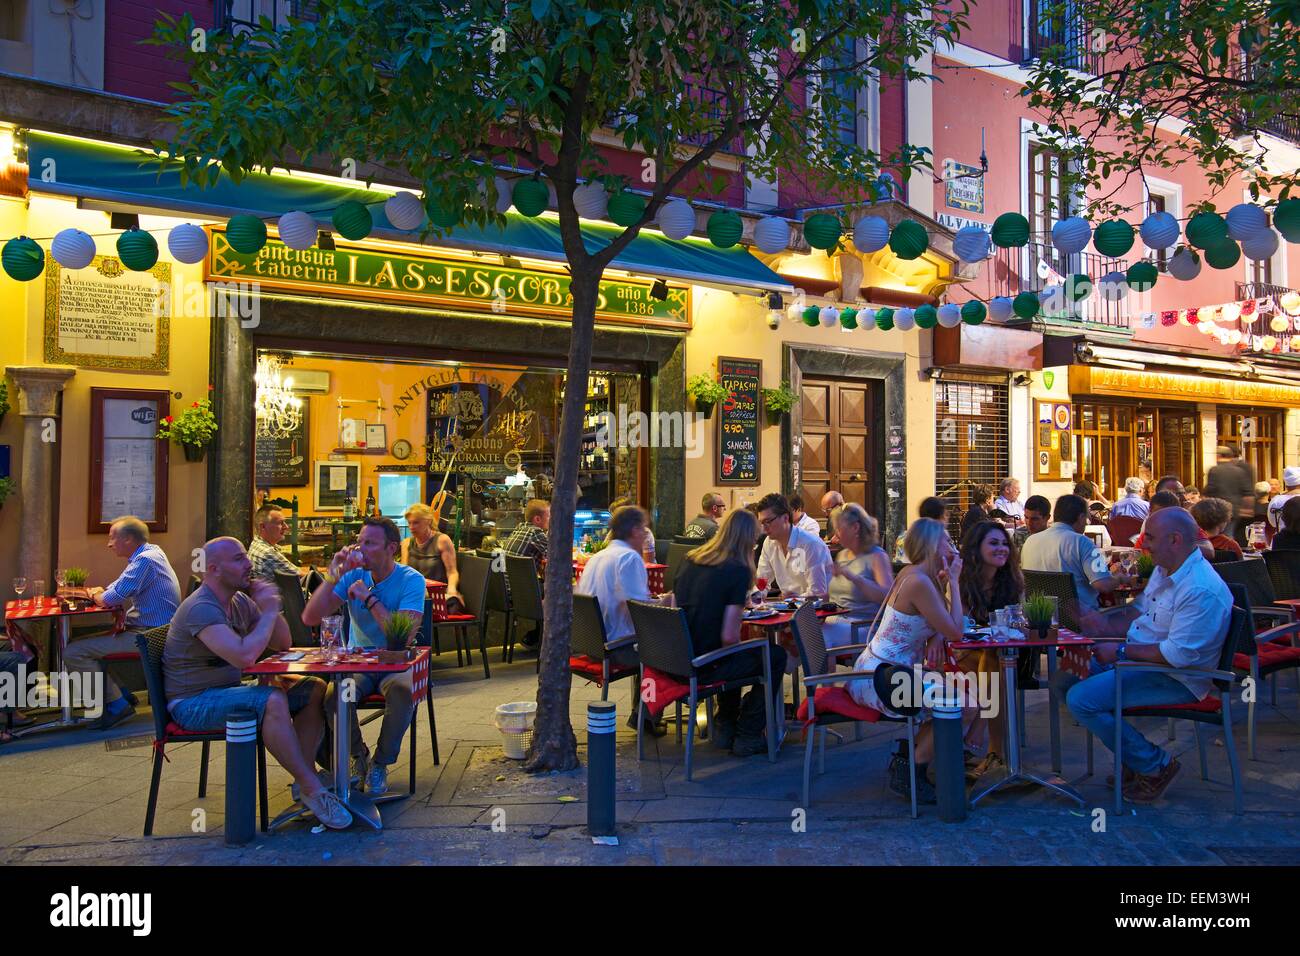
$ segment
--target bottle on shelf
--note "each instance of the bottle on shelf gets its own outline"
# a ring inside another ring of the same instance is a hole
[[[356,517],[356,511],[355,498],[349,495],[345,495],[344,502],[344,517],[345,521],[353,521]]]
[[[373,486],[368,486],[368,492],[365,504],[365,516],[370,517],[374,517],[376,510],[376,502],[373,491]]]

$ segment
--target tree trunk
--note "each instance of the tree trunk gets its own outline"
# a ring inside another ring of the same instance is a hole
[[[574,519],[578,495],[578,470],[590,364],[598,285],[603,268],[573,267],[570,287],[573,298],[571,338],[561,422],[555,457],[556,465],[545,576],[544,621],[533,741],[524,768],[530,772],[573,770],[579,766],[569,712],[572,680],[569,667],[572,608],[572,546]]]

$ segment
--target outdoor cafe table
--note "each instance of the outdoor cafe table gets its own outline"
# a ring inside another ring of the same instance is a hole
[[[124,613],[121,608],[112,609],[96,605],[92,602],[76,601],[71,608],[65,599],[53,597],[35,597],[31,599],[10,601],[5,604],[5,631],[16,649],[30,644],[30,639],[20,626],[20,622],[46,620],[57,622],[56,632],[58,639],[55,643],[57,659],[51,662],[51,673],[59,673],[63,671],[62,663],[71,635],[72,618],[98,614],[111,614],[113,618],[112,634],[123,630]],[[91,718],[74,718],[70,694],[59,694],[62,717],[56,721],[44,723],[16,732],[15,736],[51,729],[79,726],[95,721]]]
[[[335,710],[334,737],[334,792],[353,814],[377,830],[382,829],[382,820],[377,804],[403,798],[406,794],[396,794],[375,799],[351,789],[351,736],[349,729],[356,702],[350,699],[355,695],[344,692],[343,682],[346,677],[356,674],[390,674],[413,670],[413,699],[418,701],[423,697],[429,675],[429,648],[415,648],[409,659],[388,663],[381,662],[376,651],[343,651],[335,663],[327,663],[321,648],[309,647],[292,649],[272,655],[245,669],[243,674],[261,677],[290,676],[315,676],[327,678],[334,686]],[[299,808],[282,815],[273,826],[300,814]],[[284,659],[295,654],[304,655],[296,660]]]
[[[782,611],[768,616],[756,618],[744,617],[741,628],[750,627],[760,629],[770,642],[775,642],[782,631],[789,628],[795,616],[795,611]],[[797,711],[800,702],[798,670],[792,674],[792,691],[793,707]],[[786,732],[784,706],[778,708],[777,719],[780,739],[783,743]],[[818,610],[815,615],[822,620],[846,612],[842,610]],[[781,699],[784,703],[784,675],[779,675],[782,688]]]
[[[664,593],[664,575],[667,568],[665,564],[652,563],[646,565],[649,589],[652,595]],[[576,584],[580,579],[585,568],[585,564],[573,562],[573,583]]]

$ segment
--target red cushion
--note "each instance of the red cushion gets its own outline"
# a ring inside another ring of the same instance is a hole
[[[1293,647],[1288,644],[1266,643],[1258,646],[1259,665],[1264,666],[1276,666],[1288,663],[1300,663],[1300,647]],[[1250,666],[1250,659],[1248,655],[1242,654],[1235,654],[1232,667],[1244,670],[1248,670]]]
[[[100,659],[104,661],[118,662],[123,661],[137,661],[141,658],[138,652],[133,651],[129,652],[125,652],[106,654]]]
[[[815,688],[815,711],[819,715],[830,713],[861,721],[876,722],[883,716],[880,711],[859,704],[854,700],[846,688],[839,686],[823,686]],[[808,702],[806,698],[800,704],[797,714],[798,719],[805,722],[808,720]]]
[[[463,622],[476,620],[476,616],[472,614],[445,614],[434,619],[434,623]]]
[[[577,672],[599,683],[603,678],[604,674],[601,662],[592,659],[585,655],[575,655],[570,657],[569,665],[571,672]],[[611,679],[636,670],[636,668],[625,665],[611,664],[609,671]]]
[[[1210,695],[1201,700],[1194,702],[1180,704],[1158,705],[1144,707],[1126,708],[1124,713],[1142,715],[1143,713],[1173,711],[1185,711],[1207,713],[1218,713],[1221,708],[1221,701],[1216,695]]]
[[[165,739],[189,737],[194,736],[224,735],[225,731],[224,728],[212,730],[201,730],[197,731],[187,730],[182,727],[174,721],[169,721],[165,729]]]

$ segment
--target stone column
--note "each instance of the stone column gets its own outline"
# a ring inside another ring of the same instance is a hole
[[[19,412],[24,420],[22,456],[17,495],[21,503],[21,541],[20,574],[32,582],[40,578],[52,589],[57,547],[57,503],[55,499],[55,463],[62,432],[58,426],[59,408],[58,399],[68,380],[75,375],[76,369],[68,366],[10,366],[6,370],[19,388]]]

